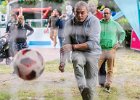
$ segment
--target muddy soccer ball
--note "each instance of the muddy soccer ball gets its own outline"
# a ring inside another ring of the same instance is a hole
[[[21,78],[25,80],[32,80],[37,78],[41,75],[44,70],[44,60],[40,53],[37,51],[30,49],[22,49],[24,50],[20,50],[15,56],[13,62],[14,72]]]

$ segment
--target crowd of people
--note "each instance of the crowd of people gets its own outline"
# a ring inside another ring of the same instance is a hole
[[[63,73],[66,65],[66,59],[68,59],[71,57],[70,61],[71,59],[73,65],[74,73],[78,86],[80,92],[83,100],[93,100],[96,94],[96,84],[98,79],[99,81],[99,85],[104,88],[107,92],[110,92],[110,88],[112,83],[113,74],[113,70],[115,59],[115,54],[117,49],[124,40],[125,38],[125,32],[121,26],[115,21],[111,19],[111,10],[108,8],[104,8],[104,9],[101,14],[98,9],[97,11],[97,6],[93,3],[89,3],[89,4],[83,1],[78,1],[73,8],[69,3],[67,7],[68,11],[69,12],[62,12],[56,9],[53,10],[50,17],[49,18],[48,25],[45,32],[47,32],[49,27],[50,29],[50,38],[53,42],[53,46],[55,47],[57,43],[57,36],[58,36],[60,47],[60,61],[59,70]],[[32,27],[25,23],[23,14],[18,16],[16,14],[12,14],[11,16],[11,20],[7,23],[6,33],[9,34],[9,44],[11,48],[10,52],[13,57],[20,50],[24,48],[27,48],[28,46],[26,41],[28,36],[30,36],[34,31]],[[31,32],[27,33],[27,30]]]

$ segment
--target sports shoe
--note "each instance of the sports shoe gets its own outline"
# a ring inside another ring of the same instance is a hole
[[[101,88],[105,87],[104,86],[104,84],[100,84]]]
[[[83,99],[84,100],[89,100],[90,98],[90,94],[89,96],[90,91],[89,93],[89,88],[84,88],[81,94]]]
[[[104,89],[105,88],[104,90],[109,93],[111,93],[110,86],[111,85],[105,85]]]

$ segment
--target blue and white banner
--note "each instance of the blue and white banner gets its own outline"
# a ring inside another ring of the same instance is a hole
[[[132,28],[133,28],[137,35],[140,40],[140,6],[139,8],[140,5],[139,0],[114,0],[122,12],[128,20]]]

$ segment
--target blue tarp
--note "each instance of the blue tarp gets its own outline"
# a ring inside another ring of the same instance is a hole
[[[140,7],[139,2],[139,0],[114,0],[118,6],[121,10],[122,12],[128,20],[132,28],[133,28],[137,35],[140,40],[140,12],[139,5]]]
[[[113,16],[113,20],[115,20],[123,16],[123,14],[120,10],[120,12],[117,12],[115,16]]]

